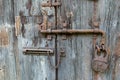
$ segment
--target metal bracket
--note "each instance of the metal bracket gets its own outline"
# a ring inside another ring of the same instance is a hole
[[[40,54],[45,55],[47,53],[49,53],[49,55],[53,55],[54,53],[53,49],[43,48],[25,48],[24,50],[23,48],[23,52],[25,55],[30,54],[34,54],[32,55],[36,54]]]

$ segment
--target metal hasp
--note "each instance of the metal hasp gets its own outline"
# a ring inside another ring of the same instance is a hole
[[[23,53],[26,55],[39,55],[50,56],[54,56],[54,49],[50,48],[36,48],[30,47],[26,47],[23,49]],[[66,56],[64,51],[59,52],[62,54],[59,56],[64,57]]]
[[[98,34],[105,35],[105,32],[103,30],[97,29],[72,29],[60,30],[56,29],[58,30],[41,30],[39,31],[43,34]]]

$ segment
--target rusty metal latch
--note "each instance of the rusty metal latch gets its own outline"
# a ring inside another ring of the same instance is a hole
[[[50,0],[48,1],[46,2],[48,3],[43,3],[41,4],[43,8],[44,7],[50,7],[61,6],[61,3],[57,1],[57,2],[52,3],[52,1]]]
[[[54,56],[54,49],[50,48],[38,48],[28,47],[24,47],[23,49],[23,53],[26,55],[39,55],[50,56]],[[66,52],[61,51],[61,55],[59,56],[64,57],[66,56],[65,53]]]
[[[60,30],[56,29],[58,30],[41,30],[41,33],[44,34],[98,34],[105,35],[105,32],[103,30],[97,29],[72,29]]]
[[[25,55],[30,54],[39,54],[46,55],[46,53],[50,53],[48,54],[52,55],[54,54],[54,50],[49,48],[50,49],[46,48],[25,48],[24,47],[23,52]]]

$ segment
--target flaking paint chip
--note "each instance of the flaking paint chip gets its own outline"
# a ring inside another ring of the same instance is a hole
[[[8,30],[7,32],[6,28],[1,28],[0,31],[0,46],[7,46],[9,43],[9,39],[8,36],[9,38],[8,34]]]

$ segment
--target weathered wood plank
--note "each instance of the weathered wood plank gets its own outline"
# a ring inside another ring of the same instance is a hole
[[[2,48],[0,48],[0,63],[1,61],[0,66],[1,69],[0,74],[0,78],[1,80],[5,80],[5,74],[4,76],[5,72],[5,56],[4,58],[5,54],[4,52],[3,54],[4,49]]]
[[[52,69],[49,63],[47,56],[39,56],[27,55],[23,55],[22,49],[24,48],[22,47],[35,47],[39,48],[42,47],[46,47],[46,45],[51,48],[55,48],[54,38],[50,41],[47,40],[45,36],[41,36],[40,32],[39,31],[39,20],[41,21],[43,17],[41,16],[45,15],[41,13],[43,9],[47,11],[48,11],[48,15],[50,12],[50,14],[54,12],[53,9],[48,8],[46,9],[41,7],[40,4],[44,2],[41,0],[15,0],[15,15],[18,16],[20,12],[21,11],[22,11],[24,15],[22,16],[26,16],[26,22],[21,24],[20,30],[20,34],[16,37],[18,38],[14,38],[15,43],[14,47],[17,47],[13,50],[17,49],[19,51],[14,51],[17,52],[16,57],[16,65],[17,79],[20,80],[54,80],[55,78],[55,73],[54,69]],[[50,57],[52,63],[54,66],[54,56],[52,57]],[[53,20],[55,18],[50,18],[50,20]],[[29,12],[29,8],[31,8],[30,11],[30,15]],[[27,4],[27,8],[26,6]]]
[[[66,41],[60,40],[61,36],[60,36],[58,40],[60,41],[57,43],[62,45],[61,46],[62,46],[65,47],[66,51],[65,54],[66,52],[66,58],[61,61],[61,65],[59,69],[59,79],[62,80],[81,80],[79,79],[84,80],[92,80],[92,73],[91,66],[92,50],[92,36],[82,35],[78,36],[80,35],[75,35],[71,36],[70,38],[70,35]],[[64,5],[62,7],[62,11],[63,11],[62,15],[66,15],[66,13],[72,12],[73,14],[73,16],[71,20],[72,22],[72,29],[89,29],[90,27],[88,23],[90,18],[91,18],[92,14],[92,8],[90,9],[89,7],[93,7],[92,2],[90,2],[86,0],[85,1],[81,0],[82,1],[78,0],[76,1],[70,0],[72,1],[62,0],[62,2]],[[58,45],[59,46],[58,48],[60,47],[60,45]]]
[[[65,41],[61,40],[62,35],[61,37],[60,35],[58,39],[58,44],[59,44],[62,46],[64,46],[66,50],[66,58],[62,60],[61,65],[59,69],[59,79],[66,80],[87,80],[94,80],[94,76],[93,72],[91,68],[91,63],[93,52],[93,44],[92,40],[93,36],[86,36],[88,35],[82,36],[77,36],[79,35],[70,37]],[[98,18],[99,16],[101,20],[100,29],[102,29],[106,32],[107,36],[107,43],[106,45],[110,48],[111,52],[111,54],[113,54],[115,45],[115,43],[118,31],[119,33],[120,31],[118,28],[120,26],[118,25],[118,21],[120,21],[118,16],[119,12],[119,6],[120,6],[118,2],[120,1],[116,0],[117,1],[110,0],[99,0],[98,3]],[[72,28],[79,29],[86,29],[91,28],[89,25],[89,20],[92,18],[93,14],[93,1],[91,0],[75,0],[77,1],[69,0],[71,1],[66,0],[62,0],[61,15],[65,16],[67,12],[71,12],[73,13],[72,22]],[[102,73],[97,76],[97,79],[100,80],[112,80],[112,66],[110,66],[110,68],[106,73]],[[116,79],[118,79],[120,78],[116,76]],[[116,72],[118,76],[118,74],[120,73]],[[58,45],[58,49],[60,46]],[[117,67],[116,71],[118,69]],[[71,38],[71,42],[70,40]],[[73,58],[74,56],[74,60]],[[119,64],[118,62],[117,64]],[[116,31],[117,29],[117,32]]]
[[[20,13],[20,11],[24,13],[24,16],[39,16],[41,13],[41,7],[42,9],[41,4],[44,2],[46,2],[46,0],[42,1],[43,0],[14,0],[14,8],[15,14],[17,17]]]
[[[51,68],[47,57],[45,56],[41,56],[23,55],[23,47],[45,47],[47,41],[48,47],[50,47],[55,48],[55,44],[54,35],[52,40],[48,41],[45,36],[41,36],[38,29],[38,23],[43,21],[42,20],[43,16],[42,12],[42,8],[48,11],[49,19],[50,22],[54,23],[54,8],[45,8],[41,7],[41,3],[48,1],[46,0],[0,0],[0,29],[1,31],[4,27],[7,31],[7,35],[10,36],[6,39],[10,42],[5,46],[0,45],[0,80],[55,80],[55,70]],[[58,53],[60,53],[60,48],[64,48],[65,49],[66,57],[61,58],[61,63],[59,67],[59,69],[58,76],[59,80],[94,80],[95,75],[91,68],[91,63],[93,52],[93,36],[83,35],[73,35],[67,36],[67,40],[63,40],[62,37],[64,37],[59,35],[57,39],[58,43],[57,44]],[[120,0],[99,0],[98,3],[98,16],[101,19],[100,28],[101,29],[105,31],[107,35],[107,45],[110,49],[111,50],[111,54],[110,58],[111,60],[109,69],[107,72],[98,74],[97,78],[99,79],[97,80],[118,80],[120,79],[119,74],[120,76],[120,62],[119,57],[114,63],[115,54],[119,54],[120,53],[115,53],[115,49],[117,40],[120,35],[120,4]],[[70,28],[75,29],[88,29],[92,27],[89,24],[89,20],[92,18],[93,14],[93,1],[91,0],[61,0],[62,4],[61,8],[58,8],[59,12],[58,10],[59,17],[69,20],[68,19],[69,14],[72,14]],[[19,16],[21,11],[22,13],[23,11],[23,15],[26,16],[26,22],[23,21],[19,28],[20,32],[16,37],[15,32],[14,26],[15,20],[15,16]],[[54,57],[51,57],[51,61],[54,66],[55,59]],[[41,17],[35,17],[35,15],[39,16]],[[53,15],[52,19],[51,15]],[[56,26],[52,26],[53,28]],[[98,40],[99,42],[99,37]]]
[[[3,11],[4,9],[3,13],[3,17],[4,15],[3,20],[4,22],[2,23],[7,24],[11,24],[11,27],[14,27],[12,26],[14,23],[14,17],[15,19],[14,14],[14,2],[13,1],[15,0],[3,0]]]

